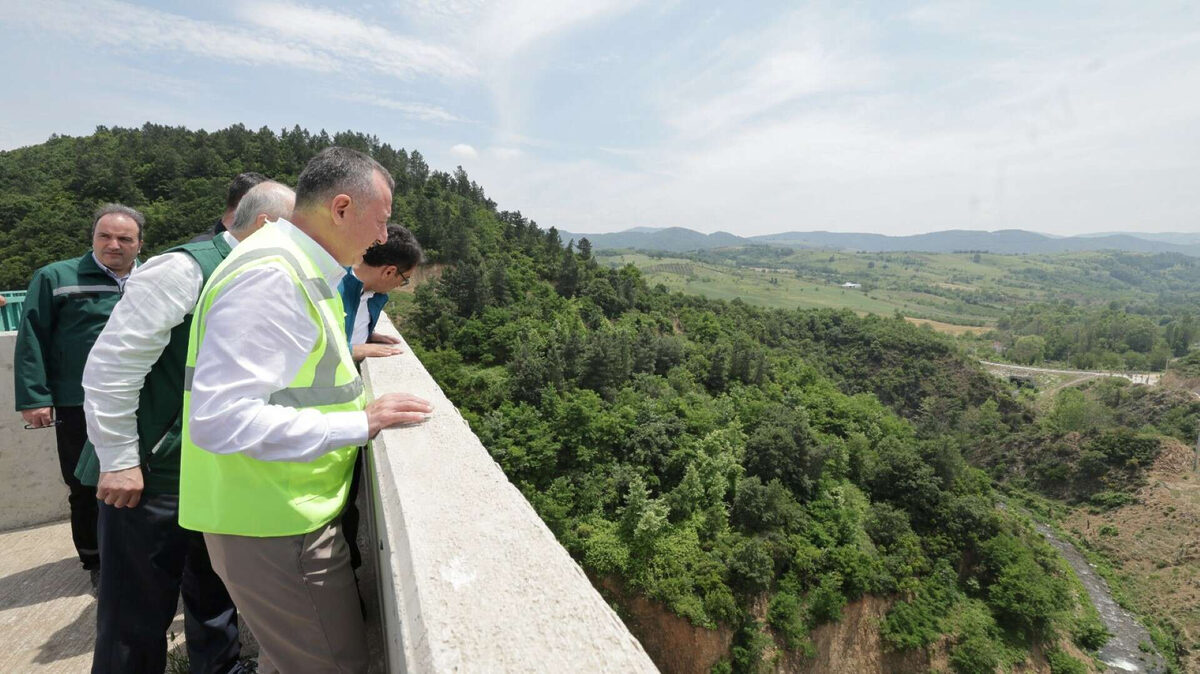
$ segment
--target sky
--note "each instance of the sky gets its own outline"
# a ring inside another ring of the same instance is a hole
[[[374,0],[370,2],[45,0],[0,0],[0,151],[43,142],[53,133],[84,136],[99,126],[138,126],[148,122],[213,130],[230,126],[361,131],[424,156],[432,168],[449,172],[460,164],[503,210],[518,210],[541,225],[581,233],[675,226],[745,235],[814,230],[908,234],[949,229],[1025,229],[1060,235],[1100,232],[1200,232],[1200,3],[1150,0],[1113,2],[708,2],[616,0]]]

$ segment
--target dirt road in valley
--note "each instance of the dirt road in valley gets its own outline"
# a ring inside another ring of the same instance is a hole
[[[1098,377],[1114,377],[1127,379],[1134,383],[1154,386],[1158,385],[1161,378],[1161,373],[1149,373],[1114,371],[1091,371],[1034,367],[980,360],[982,365],[991,372],[1004,375],[1029,375],[1038,374],[1073,375],[1082,379]]]

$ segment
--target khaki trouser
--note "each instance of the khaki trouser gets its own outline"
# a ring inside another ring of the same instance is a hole
[[[259,673],[269,674],[366,672],[368,659],[364,626],[346,543],[333,522],[306,535],[263,538],[208,533],[204,535],[214,569],[224,582],[238,609],[260,645]]]

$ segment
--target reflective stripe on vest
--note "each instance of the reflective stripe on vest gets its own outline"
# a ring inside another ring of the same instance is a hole
[[[207,282],[196,309],[184,378],[184,425],[180,491],[180,525],[193,530],[251,536],[288,536],[313,531],[337,516],[344,504],[357,447],[338,448],[308,463],[258,460],[239,452],[218,455],[194,444],[190,435],[189,421],[196,355],[204,338],[208,311],[223,289],[242,272],[266,265],[286,272],[306,300],[318,338],[304,364],[287,387],[270,395],[269,404],[331,412],[363,410],[366,398],[363,382],[355,369],[341,324],[341,297],[333,292],[316,265],[286,233],[271,223],[237,247]]]
[[[360,378],[340,387],[335,385],[337,369],[340,362],[340,357],[335,344],[327,340],[325,349],[317,366],[312,386],[295,388],[290,387],[273,393],[268,402],[272,404],[293,407],[311,407],[352,401],[365,390]],[[288,249],[276,247],[256,250],[239,259],[239,264],[218,270],[213,276],[214,287],[231,277],[238,272],[263,260],[275,257],[284,258],[296,271],[303,271],[300,262]],[[323,277],[312,278],[301,279],[301,284],[309,298],[316,297],[323,301],[334,299],[334,292]],[[188,367],[185,372],[184,389],[190,392],[194,368]],[[333,329],[324,313],[318,310],[327,333]]]

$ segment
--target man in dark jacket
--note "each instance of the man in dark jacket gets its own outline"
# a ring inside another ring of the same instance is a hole
[[[268,180],[266,176],[256,172],[245,172],[236,176],[227,189],[225,210],[211,227],[189,241],[191,243],[211,240],[217,235],[228,230],[233,221],[236,209],[241,200],[252,187]]]
[[[75,478],[74,471],[87,436],[83,410],[82,372],[89,352],[121,295],[141,249],[144,218],[137,210],[118,204],[107,204],[98,209],[93,220],[93,247],[81,257],[55,262],[34,272],[26,297],[14,352],[15,403],[29,429],[56,427],[61,474],[68,487],[73,541],[83,567],[91,572],[93,585],[97,584],[100,561],[97,540],[97,504],[94,491]]]

